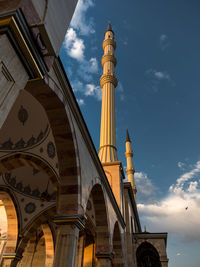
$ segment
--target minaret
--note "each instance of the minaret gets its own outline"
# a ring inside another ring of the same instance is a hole
[[[110,22],[109,21],[107,29],[105,33],[105,38],[103,42],[103,46],[104,54],[101,61],[103,69],[103,74],[100,80],[100,85],[103,89],[102,96],[101,124],[100,140],[99,157],[102,163],[106,163],[118,161],[117,157],[116,140],[115,112],[115,89],[117,85],[117,79],[114,73],[114,68],[116,65],[116,59],[114,55],[114,51],[116,47],[116,44],[114,38],[114,33],[112,30]]]
[[[130,182],[132,187],[135,200],[136,200],[136,194],[137,190],[135,185],[134,176],[134,172],[135,172],[132,160],[133,156],[133,153],[131,147],[131,143],[128,131],[127,129],[126,136],[126,150],[125,155],[127,162],[127,167],[126,171],[128,176],[128,182]]]

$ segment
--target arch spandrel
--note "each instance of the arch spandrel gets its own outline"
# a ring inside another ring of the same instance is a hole
[[[46,163],[58,177],[58,162],[57,151],[54,139],[49,121],[42,106],[29,94],[25,90],[21,91],[14,104],[5,122],[0,130],[0,161],[6,163],[8,156],[11,160],[11,155],[16,158],[21,158],[21,162],[25,157],[29,158],[33,157],[38,158],[38,161],[42,161]],[[35,165],[35,169],[40,168],[36,163]],[[24,156],[17,157],[19,154]],[[3,166],[1,166],[1,170],[3,170]],[[5,168],[9,168],[8,166]]]
[[[17,217],[18,217],[19,224],[18,226],[19,234],[23,234],[27,227],[42,213],[51,208],[56,206],[56,193],[55,188],[52,183],[50,177],[46,173],[27,166],[22,166],[22,167],[8,171],[0,176],[0,189],[11,192],[15,200],[15,205],[18,211]]]

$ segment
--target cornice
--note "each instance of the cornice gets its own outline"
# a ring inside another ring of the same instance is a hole
[[[29,75],[29,79],[43,78],[43,75],[47,72],[47,68],[40,54],[31,34],[28,26],[20,9],[2,16],[0,16],[0,33],[6,34],[10,40],[14,48],[26,70]]]
[[[135,233],[133,234],[135,238],[140,239],[163,239],[165,240],[165,244],[167,247],[167,241],[168,233],[166,232],[156,233],[142,232],[140,233]]]
[[[104,50],[107,45],[112,45],[115,51],[116,47],[116,43],[114,39],[105,39],[103,42],[102,46],[103,50]]]
[[[59,225],[69,224],[73,224],[77,226],[80,230],[84,229],[86,224],[86,219],[82,216],[78,215],[70,216],[57,215],[56,217],[55,215],[52,221],[56,224]]]

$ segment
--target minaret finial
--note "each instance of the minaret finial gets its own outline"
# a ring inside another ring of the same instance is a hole
[[[111,23],[112,22],[108,21],[107,31],[112,31],[112,28]]]
[[[126,134],[126,149],[125,156],[127,160],[127,167],[126,171],[128,176],[128,182],[130,182],[132,187],[135,200],[136,200],[136,194],[137,190],[135,185],[134,176],[134,172],[135,172],[132,160],[133,154],[131,147],[131,143],[128,131],[127,129]]]
[[[103,69],[103,74],[100,79],[100,85],[102,88],[102,100],[101,121],[100,144],[99,153],[99,157],[102,163],[106,163],[111,162],[118,161],[117,155],[116,142],[116,137],[115,114],[115,89],[117,85],[117,79],[114,73],[114,68],[116,65],[116,59],[114,55],[115,47],[116,49],[116,44],[114,38],[114,33],[112,30],[110,22],[109,21],[107,30],[105,33],[105,38],[103,42],[103,46],[104,54],[101,61]]]

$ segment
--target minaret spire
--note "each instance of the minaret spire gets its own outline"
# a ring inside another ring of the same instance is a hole
[[[112,27],[110,21],[108,21],[107,31],[112,31]]]
[[[103,69],[103,74],[100,80],[100,85],[103,89],[102,94],[102,100],[101,121],[100,144],[99,153],[99,157],[102,163],[106,163],[111,162],[118,161],[117,157],[116,140],[115,112],[115,89],[117,85],[117,79],[114,73],[114,68],[116,65],[116,59],[114,55],[114,51],[116,47],[116,44],[114,38],[114,33],[111,26],[110,22],[108,22],[108,26],[105,34],[105,38],[103,42],[103,46],[104,54],[101,61]]]
[[[131,147],[131,143],[128,130],[127,128],[126,135],[126,149],[125,156],[127,160],[127,167],[126,171],[128,176],[128,182],[130,182],[132,187],[135,200],[136,200],[136,194],[137,190],[135,185],[134,176],[134,172],[135,172],[132,160],[133,156],[133,153]]]

